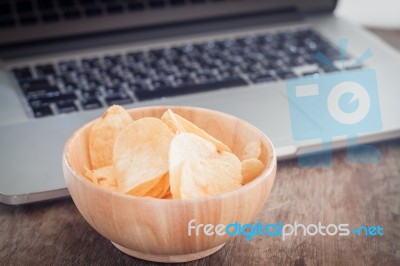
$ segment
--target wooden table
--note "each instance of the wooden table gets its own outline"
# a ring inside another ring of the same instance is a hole
[[[298,168],[296,160],[280,162],[275,183],[266,205],[256,220],[265,223],[291,223],[316,224],[320,221],[323,225],[345,223],[351,226],[372,225],[379,225],[384,228],[384,236],[317,236],[294,236],[284,241],[280,238],[259,236],[248,242],[242,237],[236,237],[229,242],[218,252],[204,259],[189,263],[193,265],[284,265],[400,265],[400,140],[394,140],[376,145],[381,150],[382,160],[377,164],[349,164],[346,160],[346,151],[339,151],[334,153],[333,167],[328,169],[310,169]],[[86,223],[70,199],[15,207],[0,204],[0,265],[148,265],[149,263],[126,255],[117,250],[109,241],[100,235]],[[385,37],[394,45],[400,48],[400,31],[375,31]]]

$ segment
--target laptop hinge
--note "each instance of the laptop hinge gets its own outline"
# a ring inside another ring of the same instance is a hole
[[[67,37],[15,44],[9,44],[0,46],[0,56],[3,60],[12,59],[35,55],[54,53],[94,47],[98,47],[123,43],[132,43],[140,41],[192,35],[208,32],[216,32],[262,25],[269,26],[278,23],[302,20],[302,15],[293,7],[287,7],[268,11],[231,16],[200,20],[156,26],[122,30],[92,34],[88,34],[71,37]]]

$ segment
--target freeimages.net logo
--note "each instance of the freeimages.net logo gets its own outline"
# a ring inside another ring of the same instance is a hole
[[[380,153],[375,147],[368,145],[358,145],[356,137],[360,134],[380,131],[382,127],[380,112],[377,82],[375,71],[370,69],[356,69],[311,76],[288,80],[286,84],[291,122],[293,140],[300,141],[321,139],[321,149],[310,153],[300,155],[299,164],[303,167],[330,167],[332,160],[332,139],[339,136],[346,136],[349,144],[348,159],[354,162],[374,163],[380,160]],[[359,67],[363,61],[372,56],[372,52],[368,49],[350,68]],[[321,53],[317,53],[316,58],[324,64],[334,67],[334,63]],[[371,153],[367,161],[360,161],[357,155],[359,151]],[[347,40],[341,40],[340,45],[343,61],[346,55]],[[311,156],[317,153],[319,156]]]

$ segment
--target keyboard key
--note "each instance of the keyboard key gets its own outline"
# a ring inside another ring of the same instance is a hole
[[[50,10],[54,8],[54,5],[53,0],[37,0],[37,5],[40,10]]]
[[[14,21],[13,17],[9,16],[10,15],[6,15],[4,16],[0,16],[0,28],[4,28],[13,27],[15,25],[15,21]]]
[[[16,68],[12,69],[12,70],[14,74],[18,80],[24,79],[28,79],[32,78],[32,73],[30,68],[28,67],[25,67],[21,68]]]
[[[48,94],[43,96],[37,97],[31,100],[30,101],[31,105],[35,105],[35,106],[52,103],[56,102],[67,101],[72,101],[76,99],[77,99],[75,93],[71,92],[69,93],[60,93]]]
[[[92,98],[87,98],[82,100],[81,103],[82,108],[86,110],[90,110],[95,109],[103,107],[102,106],[101,102],[96,98],[94,97],[90,97]]]
[[[71,9],[67,9],[63,11],[63,15],[65,19],[70,20],[76,19],[80,17],[81,15],[79,10],[77,9],[71,8],[73,9],[69,8]]]
[[[283,70],[277,70],[276,73],[280,78],[285,80],[286,79],[295,78],[297,77],[296,74],[291,71]]]
[[[47,23],[48,22],[55,22],[59,20],[59,17],[57,13],[55,12],[50,12],[42,14],[42,18],[43,22]]]
[[[217,89],[228,88],[247,85],[247,84],[243,79],[239,78],[233,78],[220,81],[216,81],[212,83],[196,84],[190,84],[186,85],[184,84],[178,87],[169,87],[161,88],[157,90],[142,90],[136,91],[136,95],[140,100],[144,100],[164,97],[169,96],[179,95],[198,92],[213,90]]]
[[[19,13],[28,13],[33,11],[33,7],[31,1],[23,0],[25,1],[20,1],[16,3],[16,8]]]
[[[38,21],[37,17],[35,15],[31,14],[23,14],[25,15],[21,15],[19,20],[22,25],[32,25],[37,23]]]
[[[9,2],[0,2],[0,16],[6,15],[10,15],[12,14],[11,7]]]
[[[112,14],[116,14],[124,12],[123,11],[123,6],[121,4],[115,3],[110,3],[112,4],[108,4],[107,8],[106,8],[108,13]]]
[[[96,6],[90,6],[85,9],[85,14],[89,17],[100,16],[102,13],[102,9],[100,7]]]
[[[59,113],[69,113],[73,112],[78,111],[77,107],[73,101],[60,101],[56,103],[56,106]]]
[[[170,5],[173,6],[178,6],[183,5],[185,4],[185,0],[170,0]]]
[[[47,65],[38,65],[35,67],[37,72],[39,76],[54,75],[56,74],[56,72],[53,65],[49,64],[45,64]]]
[[[267,73],[263,74],[254,74],[250,75],[250,79],[255,83],[260,83],[273,81],[275,80],[273,76],[271,74]]]
[[[129,10],[132,11],[136,11],[143,10],[144,8],[144,4],[142,3],[129,3],[128,6]]]
[[[42,105],[44,106],[32,107],[33,115],[36,117],[42,117],[49,116],[53,115],[53,111],[51,109],[49,105]]]
[[[48,90],[52,90],[52,87],[48,80],[44,78],[40,78],[42,79],[33,80],[29,80],[21,82],[20,85],[24,92],[29,94],[30,93],[38,93],[42,92],[46,93]]]
[[[164,1],[162,0],[150,0],[149,5],[152,8],[163,8],[165,5]]]
[[[125,95],[120,95],[116,94],[118,95],[112,95],[105,97],[105,100],[109,106],[116,104],[121,105],[132,103],[133,101],[129,96]]]

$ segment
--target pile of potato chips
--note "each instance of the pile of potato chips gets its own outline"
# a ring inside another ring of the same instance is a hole
[[[191,122],[169,110],[164,113],[161,119],[150,117],[133,120],[124,108],[114,105],[106,110],[102,117],[94,122],[89,135],[89,153],[92,169],[86,169],[85,176],[92,182],[105,188],[124,193],[138,196],[171,199],[190,199],[219,194],[236,189],[257,177],[266,168],[258,158],[261,152],[260,143],[256,141],[248,144],[241,155],[242,161],[224,144]]]

